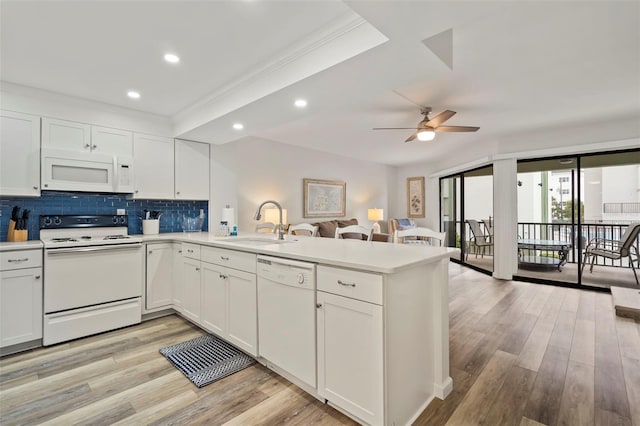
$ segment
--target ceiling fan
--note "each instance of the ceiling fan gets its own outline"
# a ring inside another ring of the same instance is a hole
[[[423,107],[420,112],[425,117],[418,123],[416,128],[373,128],[373,130],[415,130],[415,133],[410,136],[405,142],[409,142],[415,140],[416,138],[421,141],[428,141],[433,140],[435,136],[435,132],[476,132],[480,127],[462,126],[443,126],[440,125],[457,113],[455,111],[447,110],[430,119],[429,114],[433,109],[429,107]]]

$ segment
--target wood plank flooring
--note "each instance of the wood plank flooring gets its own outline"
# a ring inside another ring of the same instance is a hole
[[[450,314],[451,370],[455,389],[445,401],[435,400],[416,421],[416,425],[605,425],[640,425],[640,322],[615,316],[610,295],[606,294],[517,282],[502,282],[456,264],[450,264]],[[0,359],[0,425],[50,424],[55,425],[90,424],[145,425],[185,424],[272,425],[282,424],[315,425],[355,424],[351,420],[260,365],[255,365],[199,390],[160,355],[157,349],[204,333],[178,316],[169,316],[127,328],[46,348],[42,348]]]

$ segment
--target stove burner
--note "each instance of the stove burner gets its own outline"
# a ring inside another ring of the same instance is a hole
[[[108,240],[125,239],[130,238],[129,236],[123,235],[109,235],[104,237],[104,240]]]
[[[79,240],[75,240],[77,239],[66,237],[68,238],[52,238],[51,241],[56,243],[59,242],[76,242]]]

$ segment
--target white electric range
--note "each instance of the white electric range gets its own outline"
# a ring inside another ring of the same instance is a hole
[[[40,215],[40,237],[44,245],[44,308],[43,345],[49,345],[134,324],[141,322],[141,298],[144,276],[141,238],[128,235],[128,217],[123,215]]]

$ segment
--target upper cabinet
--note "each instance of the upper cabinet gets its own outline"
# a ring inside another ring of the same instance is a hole
[[[7,111],[0,111],[0,196],[40,196],[40,117]]]
[[[42,146],[45,148],[51,148],[81,152],[95,152],[122,157],[132,157],[133,153],[133,136],[132,132],[96,126],[92,126],[88,124],[49,118],[42,118]]]
[[[175,199],[196,200],[209,200],[209,166],[210,162],[209,157],[210,144],[175,139]]]
[[[171,138],[160,137],[143,134],[134,134],[133,157],[135,166],[134,171],[134,198],[145,199],[172,199],[175,197],[174,192],[174,140]]]

